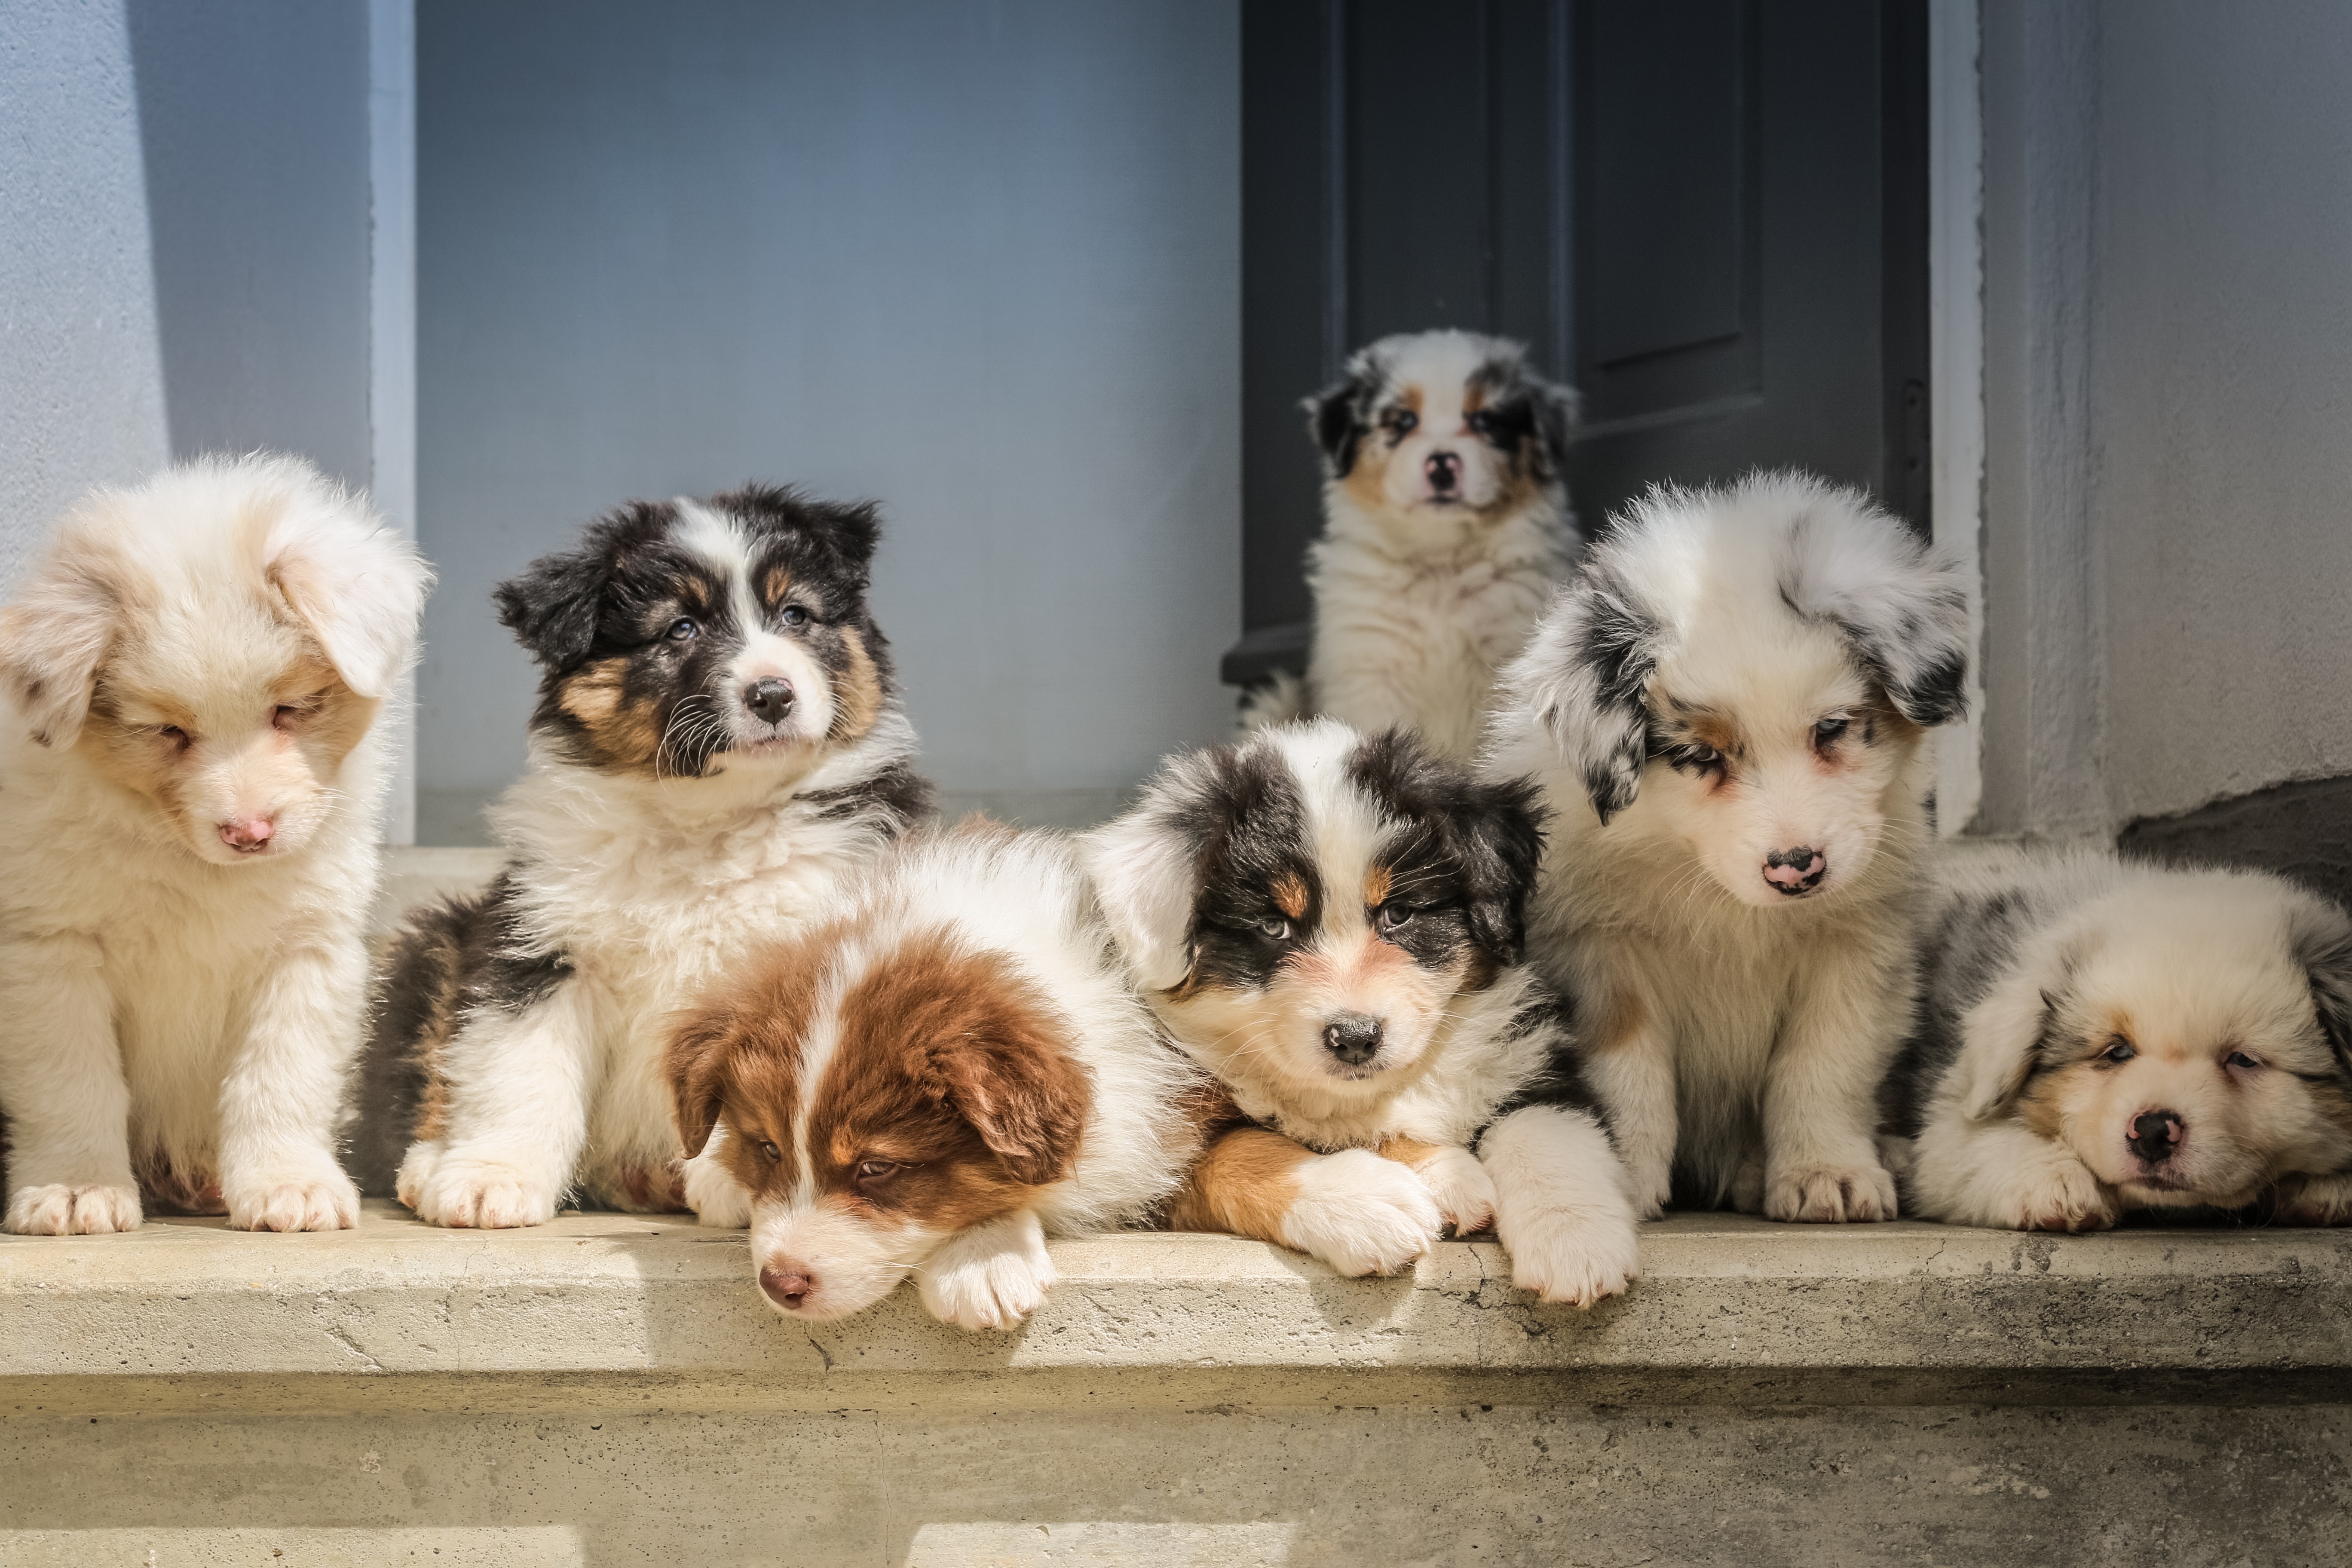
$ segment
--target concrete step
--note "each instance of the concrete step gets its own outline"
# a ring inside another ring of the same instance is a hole
[[[315,1237],[237,1236],[213,1221],[163,1220],[127,1237],[0,1240],[0,1563],[2342,1563],[2352,1550],[2352,1234],[2148,1229],[2069,1239],[1923,1226],[1784,1228],[1735,1216],[1677,1216],[1645,1232],[1645,1275],[1629,1296],[1585,1313],[1533,1304],[1491,1244],[1441,1244],[1409,1279],[1348,1281],[1282,1250],[1219,1237],[1124,1236],[1058,1244],[1053,1300],[1015,1336],[943,1329],[903,1289],[869,1313],[812,1329],[770,1313],[752,1287],[744,1234],[638,1216],[573,1215],[531,1232],[443,1233],[374,1204],[357,1232]]]

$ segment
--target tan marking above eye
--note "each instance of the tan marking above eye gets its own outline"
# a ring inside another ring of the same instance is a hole
[[[1728,758],[1739,756],[1744,748],[1741,732],[1735,723],[1722,715],[1707,710],[1696,710],[1686,716],[1685,722],[1687,732],[1694,742],[1709,747]]]
[[[1363,900],[1367,908],[1376,908],[1385,903],[1389,898],[1392,883],[1391,868],[1383,865],[1374,865],[1368,872],[1364,883]]]
[[[1303,880],[1294,874],[1286,874],[1273,880],[1268,889],[1277,907],[1292,920],[1302,919],[1306,913],[1308,899],[1308,891]]]
[[[793,590],[793,580],[789,572],[782,567],[771,567],[761,580],[761,592],[763,599],[771,607],[781,605]]]

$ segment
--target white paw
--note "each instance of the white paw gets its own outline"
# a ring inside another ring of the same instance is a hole
[[[229,1179],[223,1184],[230,1227],[243,1230],[284,1232],[325,1231],[356,1226],[360,1200],[354,1185],[340,1169],[331,1169],[295,1173],[278,1172],[256,1179]]]
[[[698,1225],[713,1227],[741,1228],[750,1226],[752,1210],[752,1194],[741,1185],[716,1156],[722,1143],[714,1138],[701,1154],[684,1163],[684,1201],[697,1214]]]
[[[1437,1205],[1440,1214],[1457,1236],[1467,1236],[1486,1229],[1494,1222],[1496,1194],[1493,1179],[1478,1158],[1465,1148],[1448,1146],[1413,1168]]]
[[[1437,1204],[1422,1179],[1406,1166],[1359,1148],[1318,1157],[1296,1168],[1300,1191],[1282,1221],[1284,1243],[1320,1259],[1343,1275],[1386,1274],[1408,1266],[1425,1253],[1444,1222]]]
[[[1895,1219],[1898,1212],[1895,1182],[1890,1173],[1875,1163],[1848,1167],[1821,1166],[1769,1171],[1766,1181],[1763,1211],[1769,1219],[1786,1222],[1822,1223],[1870,1222]]]
[[[2067,1154],[2043,1164],[2012,1186],[2000,1221],[2011,1229],[2077,1232],[2113,1227],[2119,1216],[2119,1206],[2111,1193],[2081,1161]]]
[[[2280,1182],[2277,1217],[2281,1223],[2302,1226],[2338,1226],[2352,1222],[2352,1175],[2288,1176]]]
[[[514,1167],[488,1162],[445,1158],[436,1163],[429,1178],[424,1181],[412,1205],[420,1218],[433,1224],[459,1228],[508,1228],[541,1225],[554,1217],[559,1192],[553,1185]]]
[[[416,1142],[411,1145],[395,1177],[395,1195],[402,1204],[415,1212],[423,1201],[423,1192],[437,1166],[444,1147],[439,1142]]]
[[[968,1330],[1012,1330],[1044,1302],[1056,1277],[1037,1217],[1026,1212],[975,1227],[947,1239],[918,1273],[919,1293],[926,1307],[940,1321]]]
[[[1635,1162],[1628,1158],[1625,1162],[1628,1173],[1628,1184],[1635,1198],[1636,1218],[1646,1221],[1662,1218],[1671,1200],[1672,1176],[1670,1162]]]
[[[1622,1208],[1612,1211],[1549,1209],[1517,1217],[1502,1238],[1512,1259],[1515,1287],[1534,1292],[1542,1301],[1588,1308],[1601,1300],[1622,1293],[1640,1270],[1635,1226]]]
[[[103,1234],[136,1230],[143,1219],[140,1197],[136,1186],[52,1184],[20,1187],[10,1198],[5,1219],[5,1229],[13,1234],[34,1235]]]

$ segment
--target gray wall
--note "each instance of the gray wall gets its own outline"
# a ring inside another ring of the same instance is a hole
[[[2136,817],[2175,813],[2283,782],[2352,773],[2352,640],[2341,629],[2352,574],[2352,8],[2329,0],[2218,6],[2197,0],[1985,0],[1987,496],[1986,788],[1979,828],[2063,836],[2105,833]]]
[[[359,485],[369,481],[366,8],[362,0],[12,0],[0,7],[0,582],[11,581],[58,511],[92,483],[133,481],[174,456],[265,446],[301,452]]]
[[[1233,1],[646,5],[422,0],[419,14],[419,535],[441,570],[420,686],[424,841],[469,837],[474,805],[520,769],[531,674],[488,607],[488,587],[621,498],[707,491],[761,476],[886,502],[887,527],[876,588],[933,775],[950,790],[1039,820],[1096,815],[1169,748],[1209,737],[1232,721],[1215,660],[1238,630],[1238,16]]]

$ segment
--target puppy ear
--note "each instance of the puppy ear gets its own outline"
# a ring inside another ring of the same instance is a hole
[[[1835,625],[1861,665],[1908,721],[1928,728],[1950,721],[1966,711],[1969,627],[1968,597],[1963,577],[1953,564],[1921,543],[1905,526],[1858,493],[1813,483],[1803,511],[1788,537],[1780,573],[1782,598],[1801,616]]]
[[[545,668],[561,672],[579,664],[593,647],[609,572],[610,553],[604,542],[593,533],[588,543],[579,550],[550,554],[533,561],[522,574],[498,585],[493,595],[500,621]]]
[[[1371,402],[1385,376],[1385,365],[1370,349],[1361,350],[1349,360],[1340,380],[1301,405],[1309,415],[1309,429],[1324,460],[1328,478],[1344,479],[1351,470],[1360,444],[1370,433],[1368,419]]]
[[[2296,900],[2289,917],[2289,941],[2296,962],[2306,973],[2318,1023],[2341,1071],[2352,1077],[2352,923],[2336,906],[2313,898]]]
[[[362,503],[311,477],[295,494],[272,528],[264,547],[264,573],[297,616],[308,626],[345,686],[362,698],[380,699],[389,695],[415,654],[417,625],[434,575],[412,544],[371,517]]]
[[[1957,1067],[1961,1112],[1970,1121],[1982,1121],[2005,1113],[2044,1059],[2047,1046],[2056,1037],[2064,1005],[2064,964],[2056,974],[2023,970],[2011,973],[1960,1019],[1961,1047]]]
[[[120,563],[95,545],[68,531],[16,601],[0,612],[0,679],[37,742],[50,748],[70,749],[79,740],[93,694],[97,671],[112,645],[125,604]]]
[[[1052,1036],[1035,1032],[1034,1019],[1007,1019],[938,1050],[933,1059],[950,1102],[1018,1180],[1034,1187],[1063,1179],[1076,1158],[1091,1104],[1092,1080],[1087,1069],[1071,1058]]]
[[[681,1015],[674,1023],[666,1055],[666,1066],[672,1090],[676,1126],[687,1158],[701,1154],[718,1122],[724,1099],[726,1057],[738,1037],[739,1022],[736,1008],[730,1003],[713,1003]]]
[[[1580,395],[1573,388],[1529,377],[1535,421],[1539,477],[1551,480],[1564,474],[1569,452],[1580,420]]]
[[[1187,787],[1178,764],[1171,763],[1139,805],[1080,838],[1080,853],[1113,938],[1139,987],[1150,991],[1168,991],[1181,984],[1192,969],[1192,936],[1198,888],[1199,836],[1181,820],[1177,795]]]
[[[1514,778],[1477,785],[1456,820],[1457,849],[1469,890],[1467,919],[1474,940],[1506,967],[1518,963],[1525,937],[1524,905],[1534,886],[1542,856],[1544,812],[1538,784],[1531,778]]]
[[[1578,774],[1602,825],[1634,803],[1648,757],[1647,686],[1664,649],[1665,631],[1601,558],[1594,560],[1555,596],[1522,653],[1502,677],[1505,707],[1532,721],[1549,742],[1551,755]],[[1512,760],[1524,765],[1549,760],[1522,755]]]

